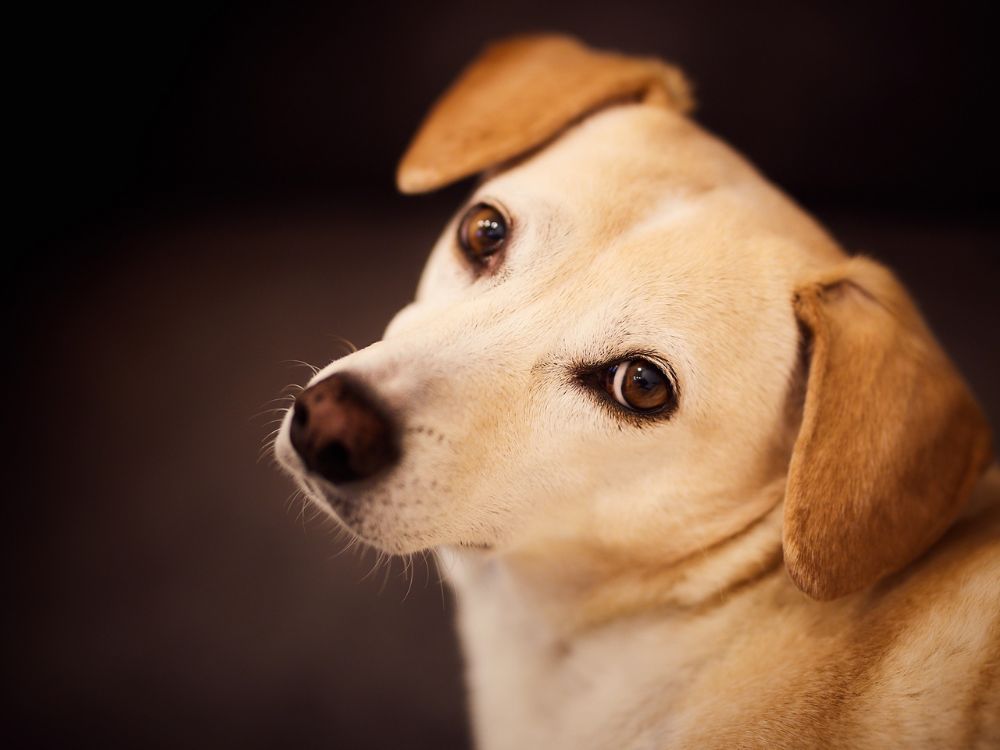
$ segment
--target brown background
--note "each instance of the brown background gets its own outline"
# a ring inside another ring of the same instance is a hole
[[[491,4],[367,4],[348,9],[320,2],[280,5],[158,3],[71,11],[51,7],[12,22],[14,86],[8,93],[12,252],[5,277],[8,407],[8,567],[14,578],[4,657],[10,730],[22,746],[265,747],[463,747],[468,742],[450,600],[421,559],[411,584],[399,565],[370,574],[372,555],[345,552],[330,525],[301,515],[288,483],[257,455],[275,395],[307,374],[288,359],[324,364],[341,351],[338,335],[365,346],[412,293],[424,256],[466,186],[433,197],[398,198],[391,187],[394,163],[429,103],[487,39],[519,31],[560,28],[593,44],[674,59],[698,85],[699,120],[740,149],[830,226],[848,247],[866,250],[897,268],[998,424],[998,239],[994,102],[996,66],[980,6],[959,1],[916,12],[912,3],[701,2],[592,4],[513,0]]]

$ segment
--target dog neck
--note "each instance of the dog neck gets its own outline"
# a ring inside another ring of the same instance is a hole
[[[498,746],[527,746],[538,743],[544,735],[519,735],[513,726],[534,727],[543,734],[550,723],[555,746],[567,746],[558,728],[579,723],[556,716],[559,711],[573,711],[570,699],[552,707],[552,716],[540,719],[539,710],[554,695],[563,695],[581,671],[601,675],[610,687],[618,680],[639,679],[648,658],[636,644],[664,638],[678,665],[674,676],[682,683],[704,656],[705,632],[692,630],[692,623],[712,619],[712,611],[743,600],[757,583],[781,573],[781,491],[768,502],[755,500],[760,512],[712,543],[692,550],[661,567],[595,560],[592,552],[571,556],[568,549],[553,549],[549,555],[523,552],[502,555],[452,548],[438,551],[439,565],[457,594],[459,628],[468,665],[468,678],[477,733],[486,747],[504,737]],[[579,708],[586,715],[588,699],[581,695]],[[661,687],[658,694],[668,700]]]
[[[559,548],[544,556],[534,551],[495,556],[477,551],[451,548],[439,552],[439,562],[460,600],[472,605],[484,598],[506,601],[508,606],[534,611],[543,626],[559,638],[570,638],[606,624],[655,611],[682,613],[724,600],[781,567],[781,506],[780,502],[729,535],[706,546],[697,548],[666,565],[595,559],[592,551],[577,554]]]
[[[549,545],[543,551],[537,547],[498,554],[460,548],[439,549],[439,564],[460,597],[476,601],[484,597],[508,600],[508,605],[533,610],[548,629],[564,638],[628,617],[639,616],[654,610],[686,611],[723,600],[781,566],[782,481],[766,488],[711,541],[676,550],[669,559],[638,559],[634,556],[571,546]]]

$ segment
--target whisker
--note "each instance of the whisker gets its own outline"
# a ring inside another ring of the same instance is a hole
[[[287,359],[281,361],[281,364],[287,365],[291,365],[300,367],[304,367],[310,370],[313,376],[317,374],[321,368],[304,361],[296,359]]]
[[[295,396],[291,394],[283,394],[263,402],[260,406],[262,409],[276,402],[281,402],[294,401]],[[292,383],[283,387],[282,390],[286,390],[293,386],[298,387],[302,387],[297,384]]]
[[[360,582],[364,582],[373,575],[378,568],[382,560],[383,554],[385,554],[379,551],[374,564],[367,574],[362,578]]]
[[[330,336],[339,343],[343,345],[347,351],[346,354],[352,354],[358,351],[358,347],[354,343],[347,339],[347,338],[335,335]]]
[[[262,417],[278,414],[283,414],[287,412],[291,405],[290,403],[289,405],[266,409],[258,412],[251,416],[248,421],[258,420]]]
[[[385,555],[386,563],[384,567],[385,571],[382,582],[377,593],[380,597],[383,593],[389,580],[390,574],[392,569],[393,559],[391,556]]]
[[[431,563],[428,559],[428,550],[421,550],[421,558],[424,564],[425,570],[425,579],[424,586],[425,590],[429,585],[430,577],[430,569]]]
[[[413,555],[411,554],[404,557],[403,569],[404,577],[408,577],[408,584],[402,600],[405,602],[409,596],[412,588],[414,577],[414,572]]]

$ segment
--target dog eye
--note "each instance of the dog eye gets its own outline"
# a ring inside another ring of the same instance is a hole
[[[460,245],[466,254],[473,262],[484,263],[488,257],[494,254],[503,246],[508,231],[506,219],[497,209],[487,203],[481,203],[474,206],[467,211],[459,226],[458,237]]]
[[[605,371],[602,384],[607,392],[621,405],[634,411],[645,413],[661,412],[675,402],[675,392],[670,379],[657,365],[647,359],[635,358],[612,365]]]

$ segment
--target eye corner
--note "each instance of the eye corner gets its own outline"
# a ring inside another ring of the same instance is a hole
[[[591,364],[581,364],[574,365],[571,369],[571,376],[573,381],[579,385],[601,391],[604,389],[602,384],[607,377],[609,368],[617,365],[605,365],[595,366]]]

